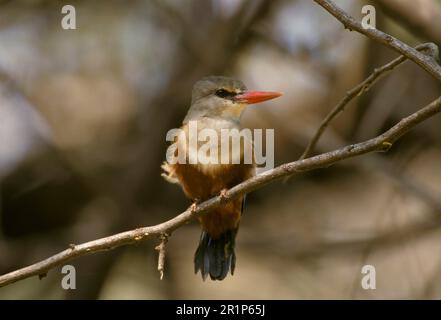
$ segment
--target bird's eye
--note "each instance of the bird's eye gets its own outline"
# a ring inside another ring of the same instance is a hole
[[[224,89],[218,89],[215,93],[216,96],[223,98],[231,97],[234,96],[234,93],[228,91]]]

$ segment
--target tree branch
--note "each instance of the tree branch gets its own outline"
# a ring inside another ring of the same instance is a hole
[[[65,250],[40,262],[4,275],[0,276],[0,287],[4,286],[23,279],[38,275],[43,276],[50,270],[78,257],[106,250],[110,250],[121,246],[135,243],[155,236],[170,235],[174,230],[187,223],[195,217],[203,214],[225,203],[245,194],[260,188],[281,178],[289,176],[294,173],[306,171],[329,166],[337,162],[371,152],[386,151],[391,147],[394,142],[416,125],[433,116],[441,111],[441,96],[430,104],[409,116],[403,119],[390,129],[381,135],[361,143],[351,145],[329,152],[318,155],[310,158],[287,163],[240,183],[223,194],[212,198],[188,209],[179,215],[158,225],[140,228],[120,233],[107,237],[76,245],[72,244]]]
[[[329,0],[313,0],[321,6],[343,24],[346,29],[354,30],[400,53],[420,66],[439,81],[441,81],[441,67],[437,62],[433,55],[426,55],[411,47],[396,38],[377,29],[366,29],[356,20]]]
[[[339,114],[344,111],[346,105],[356,97],[361,95],[366,92],[380,79],[385,76],[408,59],[402,55],[379,68],[376,68],[370,76],[347,92],[345,96],[340,101],[327,115],[321,123],[305,150],[300,159],[304,159],[310,156],[314,149],[318,141],[331,121]],[[438,51],[438,49],[436,45],[432,43],[417,45],[415,49],[419,51],[423,51],[435,58]]]

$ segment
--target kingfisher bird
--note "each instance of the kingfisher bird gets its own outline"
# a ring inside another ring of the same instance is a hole
[[[240,136],[239,150],[234,150],[229,137],[226,142],[222,137],[222,131],[227,130],[233,140],[241,131],[240,119],[244,110],[248,105],[261,102],[281,96],[280,92],[258,91],[248,91],[245,85],[240,81],[232,78],[220,76],[208,76],[195,83],[192,92],[191,105],[186,116],[183,121],[181,129],[185,134],[177,136],[174,141],[177,145],[177,150],[183,150],[185,163],[174,163],[164,162],[162,166],[164,178],[170,182],[179,184],[188,198],[195,204],[208,199],[217,195],[221,195],[228,189],[255,175],[255,163],[253,156],[249,162],[245,161],[245,156],[247,151],[253,150],[253,142],[245,136]],[[212,280],[223,280],[229,272],[233,275],[236,263],[235,246],[235,240],[244,206],[245,195],[226,203],[207,213],[198,217],[202,230],[198,247],[194,256],[194,268],[196,274],[199,270],[204,281],[209,274]],[[189,142],[189,132],[192,123],[197,125],[197,134],[204,130],[209,129],[216,134],[216,140],[200,141],[193,145]],[[219,151],[208,156],[212,161],[189,161],[198,159],[198,148],[204,143],[212,144],[210,150]],[[222,152],[230,152],[227,156],[228,162],[222,161]]]

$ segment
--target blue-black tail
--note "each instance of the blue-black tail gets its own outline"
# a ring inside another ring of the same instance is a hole
[[[236,258],[234,250],[237,231],[237,229],[234,230],[230,230],[224,233],[216,239],[214,239],[204,231],[202,232],[199,244],[194,257],[195,273],[200,272],[204,281],[209,273],[211,280],[223,280],[227,275],[230,270],[233,276],[236,262]]]

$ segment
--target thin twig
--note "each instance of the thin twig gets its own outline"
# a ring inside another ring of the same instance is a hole
[[[433,54],[428,55],[422,53],[406,44],[394,37],[377,29],[369,28],[364,28],[361,23],[356,20],[329,0],[313,0],[321,6],[343,24],[346,29],[350,30],[354,30],[394,50],[403,55],[417,64],[438,80],[441,81],[441,68]]]
[[[230,201],[285,177],[289,176],[295,173],[326,167],[340,161],[372,152],[387,151],[396,140],[420,123],[433,116],[441,111],[441,96],[430,104],[400,121],[386,132],[372,139],[309,158],[284,164],[257,176],[251,178],[237,185],[219,196],[214,197],[195,206],[194,210],[190,208],[170,220],[154,226],[144,227],[120,233],[107,237],[76,245],[72,245],[67,249],[44,260],[4,275],[0,276],[0,287],[4,286],[29,277],[39,275],[44,275],[50,270],[71,260],[89,254],[105,250],[110,250],[121,246],[139,242],[157,235],[170,234],[175,230],[188,222],[195,217],[214,209],[226,201]]]
[[[375,69],[371,75],[367,77],[364,81],[360,83],[347,92],[346,94],[332,110],[327,115],[323,120],[305,150],[300,159],[304,159],[310,156],[314,149],[317,143],[331,121],[339,114],[344,111],[345,108],[350,101],[356,97],[361,95],[366,92],[380,79],[385,76],[405,61],[408,59],[402,55],[381,67]],[[432,43],[427,43],[416,46],[415,49],[419,51],[425,51],[430,55],[437,51],[437,47]]]

